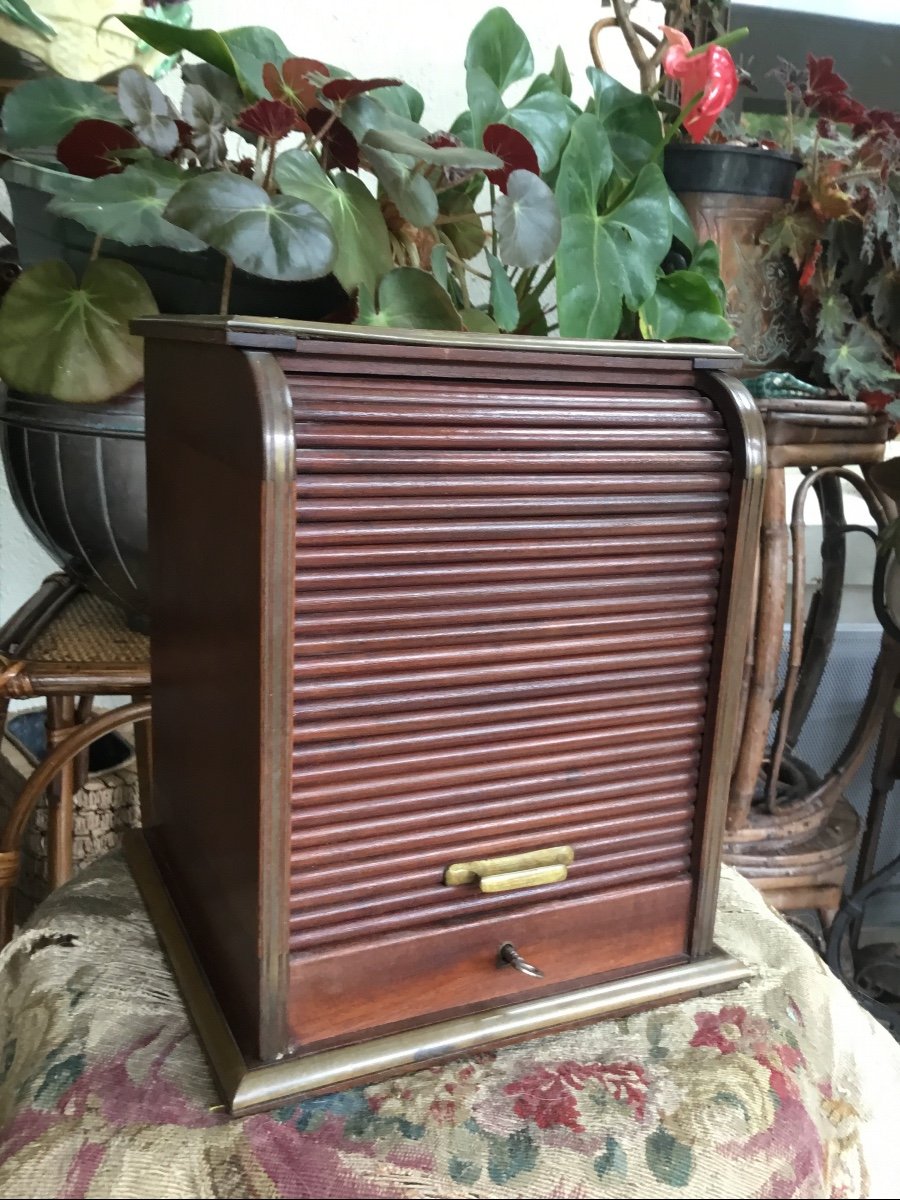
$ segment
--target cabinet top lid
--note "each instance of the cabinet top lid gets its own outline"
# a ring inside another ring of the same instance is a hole
[[[742,355],[729,346],[700,343],[668,343],[653,341],[597,340],[394,328],[299,321],[276,318],[160,315],[132,321],[132,332],[147,338],[184,340],[280,350],[295,350],[299,342],[318,340],[403,346],[552,354],[575,354],[625,358],[688,359],[698,366],[738,368]]]

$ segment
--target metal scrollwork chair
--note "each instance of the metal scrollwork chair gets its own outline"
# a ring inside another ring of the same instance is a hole
[[[845,897],[832,926],[827,945],[827,964],[845,983],[860,1003],[900,1037],[900,917],[891,916],[894,938],[866,938],[867,912],[868,906],[900,901],[900,853],[876,870],[880,840],[890,797],[900,777],[900,669],[894,673],[892,693],[886,706],[873,767],[870,801],[851,892]],[[873,592],[874,608],[888,638],[900,648],[900,565],[894,552],[880,554],[876,564]]]

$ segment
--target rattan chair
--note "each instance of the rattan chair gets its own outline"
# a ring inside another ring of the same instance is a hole
[[[23,835],[37,803],[46,790],[49,802],[47,865],[50,888],[57,887],[72,877],[74,798],[87,773],[87,752],[90,744],[111,731],[134,722],[142,815],[146,818],[149,801],[150,702],[149,638],[128,628],[121,610],[85,591],[83,586],[62,573],[52,575],[0,630],[0,738],[11,699],[45,698],[48,753],[26,782],[0,835],[0,947],[10,939],[14,922],[14,890],[20,876]],[[130,696],[131,702],[96,715],[92,711],[96,696]]]

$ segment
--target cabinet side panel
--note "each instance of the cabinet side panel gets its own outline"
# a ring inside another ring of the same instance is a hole
[[[273,823],[263,811],[277,782],[268,765],[277,745],[262,753],[263,737],[272,735],[266,702],[270,668],[264,645],[269,623],[264,605],[271,603],[271,550],[265,532],[274,492],[292,496],[292,478],[277,466],[277,428],[273,436],[271,409],[279,403],[260,386],[259,357],[224,347],[164,341],[148,343],[147,396],[148,495],[152,592],[151,623],[155,825],[149,835],[150,843],[194,946],[245,1056],[256,1059],[272,1040],[272,965],[281,948],[271,940],[271,890],[265,881],[279,870],[277,850],[270,842]]]

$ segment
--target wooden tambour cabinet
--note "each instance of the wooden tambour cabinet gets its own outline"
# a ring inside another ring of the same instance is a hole
[[[744,969],[712,946],[712,927],[765,460],[762,424],[746,390],[722,371],[738,361],[729,349],[422,333],[248,320],[152,318],[135,326],[146,337],[156,825],[130,847],[132,863],[233,1112],[253,1111],[295,1096],[738,981]]]

